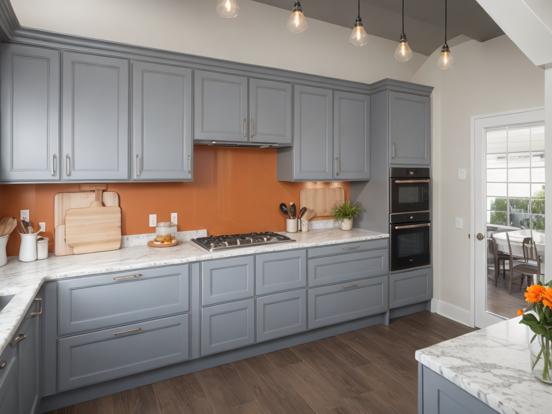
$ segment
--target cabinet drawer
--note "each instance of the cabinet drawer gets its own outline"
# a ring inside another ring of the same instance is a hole
[[[387,311],[387,276],[382,276],[345,284],[310,289],[308,299],[308,325],[309,329],[316,328],[381,313]]]
[[[254,299],[218,305],[202,309],[201,334],[201,350],[202,356],[216,353],[242,347],[254,343]]]
[[[388,273],[388,250],[377,250],[363,251],[352,253],[309,259],[308,264],[308,276],[309,286],[316,286],[359,279],[366,277],[380,275]]]
[[[306,292],[304,288],[300,290],[280,293],[262,297],[257,299],[256,304],[257,334],[257,342],[264,341],[281,337],[304,331],[306,330]]]
[[[145,371],[189,359],[189,332],[188,315],[184,314],[146,322],[60,339],[58,343],[58,378],[60,391],[76,388],[117,378]]]
[[[62,335],[81,331],[99,329],[156,317],[160,317],[188,311],[189,305],[189,265],[149,269],[145,269],[117,274],[111,274],[66,280],[58,282],[59,306],[59,333]]]
[[[377,240],[372,240],[357,242],[334,245],[308,249],[308,257],[313,258],[348,253],[371,250],[375,250],[386,249],[388,245],[388,239],[379,239]]]
[[[422,302],[429,300],[432,296],[432,273],[431,269],[422,269],[408,272],[393,274],[390,275],[390,300],[390,308],[394,308]]]
[[[254,256],[246,256],[227,259],[209,261],[202,263],[202,305],[208,305],[251,297],[254,295]]]
[[[292,251],[256,255],[256,294],[260,295],[299,288],[306,286],[306,250],[294,250]]]

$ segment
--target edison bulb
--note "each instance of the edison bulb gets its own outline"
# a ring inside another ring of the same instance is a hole
[[[351,34],[349,38],[349,42],[353,45],[359,47],[366,45],[368,41],[368,35],[364,27],[361,19],[358,17],[353,28]]]
[[[220,17],[227,18],[233,18],[237,17],[239,10],[239,5],[237,0],[218,0],[216,10]]]
[[[397,62],[402,63],[409,61],[412,57],[413,53],[411,48],[410,47],[406,38],[406,36],[401,36],[399,43],[396,48],[394,54],[394,56]]]
[[[289,17],[287,23],[287,27],[290,32],[298,34],[304,32],[308,27],[308,23],[306,18],[302,10],[300,2],[296,2]]]
[[[453,62],[453,57],[450,50],[449,46],[446,44],[442,47],[438,61],[438,67],[443,70],[447,70],[452,66]]]

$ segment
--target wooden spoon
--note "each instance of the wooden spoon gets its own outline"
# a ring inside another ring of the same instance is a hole
[[[10,235],[16,227],[17,225],[17,221],[15,218],[11,217],[3,217],[0,221],[0,236],[3,236]]]

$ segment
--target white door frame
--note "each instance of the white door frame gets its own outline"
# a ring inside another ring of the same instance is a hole
[[[486,235],[485,220],[482,212],[486,210],[486,200],[481,197],[486,174],[486,166],[483,154],[483,134],[486,129],[508,125],[525,124],[544,122],[545,118],[544,108],[533,108],[523,110],[478,116],[473,116],[471,120],[471,169],[472,173],[471,182],[472,189],[471,194],[472,201],[471,214],[471,252],[470,265],[472,313],[474,326],[484,327],[502,320],[506,319],[480,308],[485,305],[487,276],[482,280],[477,280],[477,270],[487,266],[487,241],[478,241],[476,235],[480,232]]]

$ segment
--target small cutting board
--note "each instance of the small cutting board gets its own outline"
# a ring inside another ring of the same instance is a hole
[[[325,186],[318,188],[303,188],[300,192],[300,205],[306,207],[314,212],[317,217],[328,217],[332,216],[332,209],[338,204],[344,203],[344,191],[343,187],[329,187]]]
[[[79,254],[119,249],[121,245],[121,209],[117,206],[104,206],[102,200],[102,190],[96,190],[95,195],[95,199],[88,207],[68,209],[65,215],[65,240],[68,246],[72,248],[74,254]]]

